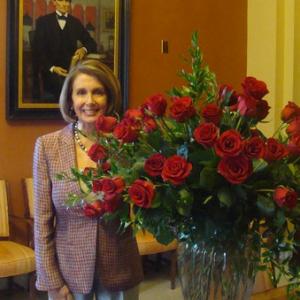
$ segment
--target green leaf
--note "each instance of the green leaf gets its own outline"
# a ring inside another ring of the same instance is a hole
[[[274,214],[275,210],[275,205],[273,200],[268,197],[263,196],[259,194],[257,198],[257,202],[256,204],[258,208],[262,214],[267,216],[271,216]]]
[[[282,227],[283,225],[284,223],[285,225],[286,220],[285,216],[284,211],[280,209],[280,210],[277,211],[274,221],[274,224],[278,227]]]
[[[200,173],[200,187],[202,187],[204,189],[211,191],[215,186],[218,181],[218,173],[217,173],[215,168],[205,167],[204,167]]]
[[[234,196],[231,191],[230,188],[225,186],[225,187],[220,188],[217,193],[219,200],[222,204],[228,207],[230,207],[232,204],[234,200]]]

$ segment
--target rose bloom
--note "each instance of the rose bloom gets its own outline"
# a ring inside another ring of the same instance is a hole
[[[122,193],[125,187],[125,184],[123,178],[118,176],[119,177],[109,178],[105,178],[94,180],[93,179],[92,186],[92,191],[96,193],[97,192],[103,192],[106,194],[113,194],[118,193],[118,194]]]
[[[107,194],[105,195],[103,204],[105,212],[107,212],[112,213],[118,209],[121,203],[121,195],[117,193],[110,193],[112,194]]]
[[[269,138],[268,140],[267,138],[264,156],[263,158],[267,161],[269,162],[279,160],[287,156],[288,152],[288,151],[285,145],[280,143],[275,139],[273,138]]]
[[[282,109],[281,114],[281,119],[282,121],[287,123],[294,119],[295,117],[299,117],[300,115],[300,107],[296,104],[293,102],[289,101],[287,105]]]
[[[163,168],[164,163],[166,159],[162,154],[158,153],[152,155],[145,161],[144,168],[145,172],[150,176],[160,176]]]
[[[167,102],[163,95],[159,94],[155,94],[157,95],[149,96],[151,97],[147,98],[143,106],[145,108],[153,114],[153,115],[158,117],[163,116],[166,110],[167,104]]]
[[[297,199],[298,195],[293,189],[285,187],[277,187],[274,192],[273,197],[274,201],[278,204],[279,207],[286,207],[291,209],[295,207],[297,204]]]
[[[289,124],[286,130],[287,134],[290,136],[292,136],[296,134],[300,134],[300,116],[296,117],[289,123]]]
[[[250,76],[245,78],[242,84],[243,89],[245,94],[253,97],[257,99],[262,99],[265,95],[269,93],[269,92],[266,85],[263,81],[258,80],[254,77],[250,77]]]
[[[241,115],[254,118],[257,116],[257,101],[255,98],[248,95],[240,95],[238,98],[237,110],[239,111]]]
[[[84,204],[83,209],[84,215],[88,217],[97,217],[102,216],[105,212],[105,210],[103,204],[104,203],[99,200],[97,200],[92,203],[88,203]]]
[[[228,101],[226,104],[226,106],[231,106],[237,104],[238,99],[238,95],[231,85],[225,85],[225,84],[220,86],[218,94],[218,103],[222,105],[225,100],[228,96],[229,97]]]
[[[103,146],[96,143],[90,147],[90,148],[87,153],[91,160],[92,160],[97,163],[101,160],[105,159],[107,156],[106,148],[103,147]]]
[[[244,154],[250,159],[256,159],[263,158],[265,150],[265,144],[263,140],[258,136],[254,136],[256,137],[252,137],[244,142]]]
[[[233,129],[231,129],[222,133],[220,137],[217,140],[215,144],[215,149],[216,153],[219,157],[230,156],[236,156],[240,154],[242,152],[244,144],[242,140],[242,138],[239,132]]]
[[[244,155],[238,155],[240,156],[232,157],[225,157],[221,159],[219,163],[217,168],[218,172],[219,173],[231,183],[234,184],[239,184],[243,182],[251,175],[253,170],[251,160],[250,160]]]
[[[222,114],[222,111],[219,106],[213,103],[207,105],[203,108],[201,113],[206,122],[211,122],[215,124],[215,125],[219,125]]]
[[[111,133],[114,129],[118,122],[116,118],[111,116],[100,115],[96,121],[95,128],[96,126],[96,130],[102,132],[107,133]]]
[[[128,143],[136,141],[138,137],[138,133],[139,133],[137,124],[135,123],[133,119],[123,119],[115,128],[113,132],[114,137],[120,140],[124,143]]]
[[[170,117],[174,119],[178,122],[183,122],[192,117],[196,114],[196,111],[194,107],[192,99],[189,97],[184,97],[178,98],[180,97],[173,97],[173,102],[170,108]]]
[[[183,183],[185,179],[189,176],[192,169],[192,164],[188,162],[182,157],[177,155],[174,155],[170,157],[165,161],[161,175],[164,181],[166,181],[170,182],[175,185],[179,185]]]
[[[151,207],[155,194],[155,189],[154,185],[150,182],[145,180],[139,179],[138,179],[134,181],[134,183],[128,188],[128,193],[134,204],[140,207],[148,208]]]
[[[218,129],[214,123],[213,123],[207,122],[209,123],[203,123],[199,125],[195,129],[193,135],[197,143],[201,145],[206,148],[208,148],[214,146],[216,139],[217,141],[218,133]]]
[[[296,134],[291,137],[290,136],[289,142],[287,146],[288,150],[290,156],[296,156],[300,155],[300,134]]]
[[[98,173],[96,168],[89,167],[85,167],[82,173],[84,176],[88,176],[86,175],[91,174],[93,176],[97,176]]]

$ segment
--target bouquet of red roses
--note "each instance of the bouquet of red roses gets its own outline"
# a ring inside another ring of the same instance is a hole
[[[261,267],[277,269],[280,273],[272,272],[275,285],[282,274],[290,275],[292,279],[300,277],[299,268],[294,263],[299,246],[296,233],[300,226],[300,168],[299,164],[300,144],[300,108],[291,101],[283,108],[281,118],[282,122],[276,134],[268,138],[256,126],[267,118],[270,107],[264,97],[268,94],[267,84],[253,77],[246,77],[241,85],[241,91],[237,92],[230,85],[222,85],[218,90],[214,75],[207,66],[202,66],[202,56],[198,44],[198,36],[194,34],[190,51],[192,58],[192,72],[183,71],[179,74],[186,80],[186,85],[180,88],[173,88],[168,97],[158,94],[148,97],[139,108],[126,110],[122,119],[111,116],[100,116],[96,125],[95,144],[89,151],[89,155],[98,165],[97,169],[73,170],[71,178],[85,183],[88,189],[80,195],[71,195],[65,203],[70,206],[81,205],[85,214],[90,217],[119,218],[122,228],[131,225],[138,229],[142,228],[149,231],[161,242],[167,244],[175,238],[186,240],[193,240],[200,236],[209,243],[235,243],[242,240],[244,235],[252,235],[256,249],[263,249],[261,260]],[[70,178],[70,175],[62,174],[60,178]],[[287,255],[282,259],[283,251]],[[133,214],[128,213],[131,207]]]

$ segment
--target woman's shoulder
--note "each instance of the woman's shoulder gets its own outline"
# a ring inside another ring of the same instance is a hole
[[[70,124],[59,130],[45,134],[37,138],[37,141],[39,141],[43,143],[44,144],[52,144],[62,138],[64,139],[69,138],[71,138],[73,134],[72,128],[72,124]]]

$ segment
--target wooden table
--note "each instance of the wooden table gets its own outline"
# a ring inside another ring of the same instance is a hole
[[[285,300],[287,299],[286,294],[286,287],[282,287],[278,288],[272,289],[262,292],[258,293],[252,295],[251,300]]]

